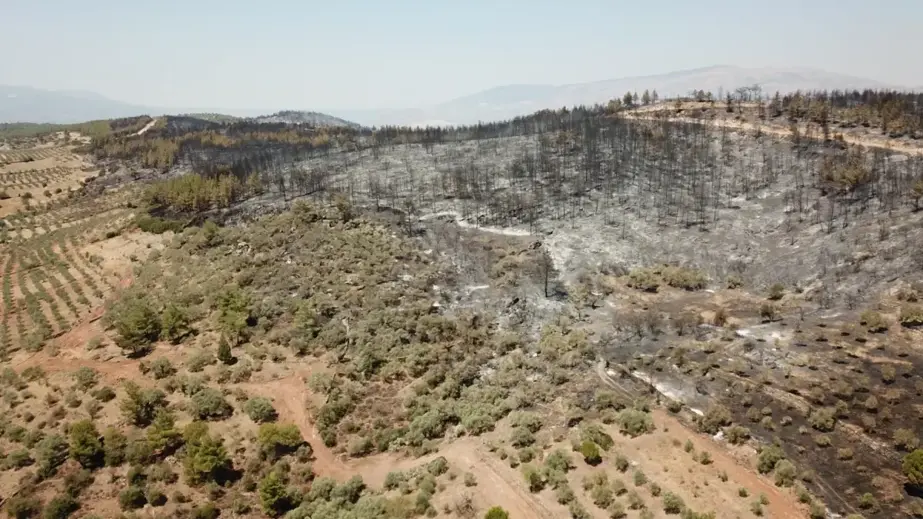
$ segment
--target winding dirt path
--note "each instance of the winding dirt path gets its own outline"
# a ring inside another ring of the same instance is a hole
[[[556,516],[541,502],[540,497],[530,494],[526,489],[518,472],[502,463],[488,452],[480,439],[471,437],[462,438],[443,445],[437,453],[418,458],[412,458],[388,452],[351,460],[342,459],[321,441],[307,408],[310,394],[305,383],[310,370],[302,370],[286,377],[267,382],[241,384],[244,389],[272,400],[280,416],[280,421],[293,423],[298,427],[303,437],[312,447],[314,458],[313,467],[319,475],[332,477],[342,481],[359,474],[372,488],[381,488],[388,473],[394,471],[405,471],[425,464],[440,456],[444,457],[454,469],[475,473],[480,483],[471,490],[474,498],[482,507],[498,505],[509,511],[512,518],[551,518]]]
[[[761,124],[722,117],[708,119],[676,116],[661,117],[635,114],[629,112],[623,116],[629,119],[658,122],[663,120],[712,126],[718,128],[726,128],[738,131],[755,132],[759,131],[781,137],[791,137],[791,129],[783,128],[773,124]],[[905,142],[878,136],[863,135],[859,136],[831,128],[831,133],[836,133],[843,136],[843,141],[848,144],[887,149],[897,152],[912,155],[923,155],[923,146],[914,146]],[[809,138],[820,141],[821,135],[814,131],[810,138],[806,135],[807,124],[799,123],[798,128],[803,138]]]

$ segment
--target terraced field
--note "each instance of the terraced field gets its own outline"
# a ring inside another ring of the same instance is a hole
[[[22,149],[14,150],[6,150],[0,151],[0,166],[16,163],[26,163],[46,159],[66,157],[72,152],[66,147],[45,147],[43,148]]]
[[[1,151],[0,157],[0,226],[0,291],[2,298],[0,309],[0,352],[4,357],[18,350],[36,351],[48,339],[65,333],[74,325],[100,308],[120,277],[107,270],[102,248],[94,244],[116,235],[132,215],[125,203],[129,193],[115,192],[94,196],[70,192],[74,183],[79,184],[91,171],[69,146]],[[30,200],[40,198],[31,193],[45,189],[47,195],[42,203],[31,204]],[[37,161],[43,162],[42,167],[25,167]]]
[[[92,167],[80,156],[74,153],[74,147],[61,144],[57,146],[38,148],[7,150],[0,150],[0,217],[7,217],[23,212],[28,213],[37,207],[47,206],[52,202],[60,201],[76,190],[88,179],[96,175]]]

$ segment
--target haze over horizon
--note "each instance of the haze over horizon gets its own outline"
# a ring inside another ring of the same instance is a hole
[[[114,100],[149,106],[210,106],[241,110],[271,107],[308,108],[321,111],[398,109],[435,104],[499,86],[531,84],[564,85],[727,64],[746,67],[802,67],[873,79],[885,84],[907,87],[923,86],[923,68],[908,66],[918,61],[914,49],[923,48],[923,37],[914,24],[923,17],[923,4],[907,0],[878,3],[820,0],[806,4],[790,0],[775,2],[772,9],[716,0],[688,4],[677,0],[664,0],[655,7],[586,0],[563,7],[553,2],[511,0],[498,7],[479,0],[455,5],[405,1],[320,3],[271,1],[258,3],[166,0],[152,5],[99,0],[76,4],[55,0],[40,2],[13,0],[4,5],[4,21],[0,23],[0,47],[16,50],[4,56],[0,84],[29,86],[43,89],[93,92]]]

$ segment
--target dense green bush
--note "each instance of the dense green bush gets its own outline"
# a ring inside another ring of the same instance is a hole
[[[104,462],[106,466],[112,467],[121,465],[125,460],[125,454],[127,447],[127,438],[119,431],[112,427],[108,427],[105,432],[103,438],[104,458]]]
[[[860,323],[863,324],[870,333],[877,333],[887,331],[888,327],[887,323],[880,313],[870,310],[862,313],[860,317]]]
[[[73,373],[76,388],[82,391],[87,391],[97,384],[99,379],[99,374],[95,369],[83,366]]]
[[[35,497],[28,494],[23,496],[14,496],[10,498],[6,504],[6,511],[8,516],[12,519],[29,519],[38,517],[42,510],[42,503]]]
[[[157,234],[161,234],[170,231],[177,233],[181,232],[185,226],[184,222],[177,220],[166,219],[147,215],[139,215],[135,220],[136,225],[143,231]]]
[[[903,457],[902,463],[902,470],[909,483],[917,487],[923,487],[923,449],[917,449]]]
[[[134,510],[143,507],[147,502],[144,489],[138,486],[132,485],[120,492],[118,498],[119,504],[122,510]]]
[[[590,441],[584,441],[580,447],[580,451],[583,456],[586,463],[594,466],[599,464],[602,460],[599,449],[596,444]]]
[[[774,301],[779,300],[783,298],[785,293],[785,287],[781,284],[777,283],[772,285],[769,289],[767,297],[770,300]]]
[[[660,281],[657,275],[652,271],[648,269],[635,269],[629,273],[628,286],[640,290],[647,292],[657,292],[660,284]]]
[[[494,506],[488,510],[483,519],[509,519],[509,515],[502,507]]]
[[[117,332],[116,343],[131,356],[144,355],[150,348],[151,344],[159,338],[161,331],[161,324],[160,317],[146,298],[134,295],[127,295],[115,303],[109,310],[107,314],[107,321]]]
[[[104,456],[103,448],[99,433],[94,423],[90,420],[82,420],[71,424],[69,431],[69,455],[85,468],[94,468],[103,464]]]
[[[259,423],[270,422],[274,421],[278,418],[278,414],[269,399],[261,397],[255,397],[250,399],[243,405],[243,410],[254,422]]]
[[[304,442],[300,432],[296,426],[292,424],[281,425],[272,423],[265,423],[259,427],[258,438],[258,443],[260,448],[260,452],[268,459],[273,460],[292,452],[298,449]]]
[[[207,428],[205,434],[196,434],[187,439],[185,456],[183,460],[184,469],[186,477],[191,484],[199,484],[215,480],[231,469],[232,464],[221,439],[207,434]]]
[[[229,417],[233,412],[233,408],[226,400],[221,392],[212,388],[204,388],[193,395],[191,399],[192,406],[191,412],[197,419],[204,420],[219,420]]]
[[[79,504],[73,496],[67,494],[63,494],[52,498],[46,506],[42,515],[44,519],[65,519],[73,514],[79,508]]]
[[[170,361],[169,359],[162,357],[154,360],[150,363],[149,368],[150,372],[155,380],[160,380],[171,376],[176,373],[176,369]]]
[[[190,319],[187,310],[174,303],[169,303],[165,308],[161,316],[161,329],[160,333],[161,339],[177,344],[182,338],[190,332]]]
[[[667,266],[662,269],[661,274],[665,282],[672,287],[691,291],[704,289],[707,285],[708,278],[703,272],[693,269],[683,267],[671,266]]]
[[[43,477],[47,478],[55,474],[58,467],[65,462],[68,456],[69,447],[67,442],[60,434],[51,434],[40,441],[36,446],[36,460],[39,465],[38,474]]]
[[[126,419],[131,423],[138,426],[145,426],[151,423],[158,409],[166,406],[166,395],[158,389],[153,388],[143,389],[131,380],[124,383],[124,388],[126,392],[126,397],[120,404],[122,412]]]
[[[292,508],[293,504],[291,496],[285,484],[276,471],[270,471],[268,475],[261,480],[258,490],[261,504],[263,510],[268,516],[275,517],[281,515]]]
[[[654,431],[654,425],[650,413],[637,409],[628,408],[621,411],[617,415],[616,420],[622,433],[632,437],[636,437]]]
[[[811,413],[808,420],[812,427],[820,431],[829,432],[834,430],[836,422],[836,410],[833,408],[822,408],[820,409],[814,409]]]
[[[663,510],[668,514],[680,514],[685,508],[685,502],[678,496],[670,492],[664,493],[662,498]]]
[[[778,463],[785,458],[784,453],[781,448],[774,444],[763,446],[759,454],[757,467],[760,474],[767,474],[773,471]]]
[[[900,314],[900,322],[903,327],[917,327],[923,325],[923,306],[917,305],[909,304],[901,307]]]

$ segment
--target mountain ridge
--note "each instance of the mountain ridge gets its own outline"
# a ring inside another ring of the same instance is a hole
[[[551,84],[520,84],[500,85],[433,105],[406,109],[297,111],[306,114],[322,114],[331,120],[338,119],[352,127],[356,123],[366,126],[399,125],[422,126],[434,122],[442,125],[473,124],[482,121],[507,119],[541,110],[604,103],[629,91],[641,93],[646,89],[657,90],[661,98],[687,94],[692,90],[705,90],[718,94],[720,90],[729,91],[739,87],[760,84],[765,94],[806,90],[907,88],[870,79],[805,67],[773,67],[751,68],[729,65],[713,65],[664,73],[577,83]],[[134,116],[191,113],[216,113],[267,121],[282,120],[278,114],[297,110],[262,110],[152,107],[112,100],[93,92],[44,90],[31,87],[0,86],[0,122],[70,123],[91,120]]]

